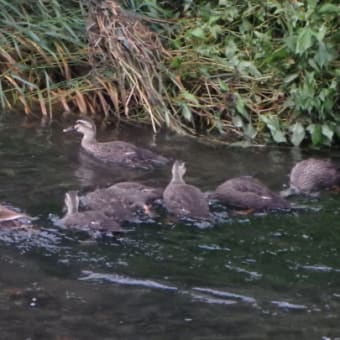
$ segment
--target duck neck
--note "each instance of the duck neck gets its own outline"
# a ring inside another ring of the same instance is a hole
[[[185,183],[183,177],[183,175],[177,170],[179,169],[175,169],[175,171],[173,171],[172,176],[171,183],[174,184],[181,184]]]
[[[65,202],[66,206],[66,211],[67,209],[66,215],[71,215],[77,213],[78,213],[79,205],[79,198],[76,193],[72,192],[69,192],[67,197],[66,198]]]
[[[97,143],[96,137],[96,133],[91,131],[89,131],[85,133],[84,132],[81,143],[83,147],[85,145],[93,144]]]

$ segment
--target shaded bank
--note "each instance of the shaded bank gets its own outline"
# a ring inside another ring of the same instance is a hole
[[[305,140],[316,145],[329,145],[337,141],[339,133],[337,125],[339,106],[339,58],[336,50],[339,45],[338,22],[339,9],[335,3],[297,2],[282,2],[270,1],[260,4],[255,1],[196,1],[185,4],[167,1],[71,1],[35,2],[27,5],[18,0],[2,3],[0,31],[1,47],[0,103],[4,109],[23,107],[27,114],[41,113],[46,116],[52,116],[59,112],[77,111],[83,114],[98,115],[104,119],[134,121],[151,124],[154,130],[165,125],[177,131],[194,135],[207,134],[229,142],[237,141],[289,143],[298,145]]]

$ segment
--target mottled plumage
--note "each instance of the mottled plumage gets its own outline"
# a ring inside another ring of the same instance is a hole
[[[155,153],[150,150],[136,146],[136,145],[123,141],[98,142],[96,139],[96,127],[93,121],[88,118],[83,118],[78,120],[77,120],[75,125],[69,128],[63,130],[64,132],[77,131],[83,135],[81,143],[82,149],[99,161],[108,164],[118,164],[132,168],[149,169],[166,164],[168,159]]]
[[[129,220],[132,214],[132,210],[117,197],[111,194],[109,190],[105,189],[97,189],[91,192],[79,197],[81,207],[87,210],[91,210],[100,211],[104,213],[108,216],[116,220],[121,222]]]
[[[183,177],[186,171],[185,165],[183,162],[175,161],[172,168],[172,178],[170,182],[163,192],[163,201],[164,205],[169,212],[179,218],[205,219],[209,219],[209,206],[204,194],[196,186],[184,183]]]
[[[270,209],[288,209],[291,205],[287,202],[276,193],[272,191],[264,184],[256,178],[249,176],[242,176],[227,180],[216,188],[215,193],[216,198],[226,205],[236,208],[243,209],[252,209],[258,211]]]
[[[282,196],[287,196],[295,194],[299,194],[310,195],[324,189],[330,188],[333,186],[338,186],[340,183],[340,173],[339,169],[331,160],[323,159],[309,158],[299,162],[291,169],[289,188],[281,192]]]
[[[146,204],[151,203],[157,199],[161,198],[163,190],[159,188],[155,188],[136,182],[120,182],[113,185],[105,189],[97,190],[98,193],[105,192],[109,193],[111,195],[116,197],[120,200],[126,205],[130,207],[138,207],[142,208]]]

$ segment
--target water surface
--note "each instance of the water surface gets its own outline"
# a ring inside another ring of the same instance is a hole
[[[84,242],[86,235],[60,230],[52,221],[62,214],[63,193],[69,189],[86,190],[128,179],[134,179],[161,186],[166,185],[170,175],[169,167],[149,173],[102,168],[78,156],[79,136],[61,134],[63,124],[55,122],[48,126],[40,126],[38,122],[30,122],[2,114],[0,121],[0,200],[16,206],[37,218],[35,231],[0,231],[0,325],[1,339],[248,339],[334,339],[340,336],[340,266],[339,255],[340,233],[339,215],[340,195],[335,193],[325,193],[318,199],[297,199],[294,203],[306,207],[305,211],[271,215],[235,216],[225,209],[221,213],[221,223],[209,229],[200,229],[192,225],[172,224],[163,219],[148,223],[131,225],[129,234],[119,238],[105,238],[96,242]],[[339,161],[339,152],[272,148],[232,148],[207,146],[190,139],[166,133],[155,138],[142,128],[125,128],[119,131],[100,131],[101,140],[120,138],[153,148],[164,154],[187,161],[188,172],[185,180],[208,191],[227,178],[238,175],[254,175],[266,182],[272,189],[281,190],[287,182],[289,170],[296,161],[309,156],[331,157]]]

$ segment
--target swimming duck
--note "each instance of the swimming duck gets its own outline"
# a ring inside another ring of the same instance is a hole
[[[25,214],[8,208],[2,205],[0,205],[0,222],[4,222],[16,220],[24,217],[26,218],[29,217]]]
[[[109,189],[97,189],[91,192],[79,197],[79,201],[81,206],[87,210],[94,210],[103,212],[107,216],[116,220],[120,222],[127,221],[132,219],[133,209],[123,202],[118,197],[111,193]]]
[[[121,227],[119,222],[113,219],[108,217],[104,212],[100,211],[91,210],[87,211],[79,212],[79,199],[77,191],[70,191],[66,192],[64,201],[66,209],[66,215],[59,221],[63,226],[80,230],[94,231],[93,230],[112,232],[122,232],[123,230]]]
[[[249,209],[253,211],[258,211],[274,209],[288,209],[290,206],[288,202],[283,199],[280,195],[270,190],[267,186],[257,179],[251,176],[242,176],[238,177],[232,178],[217,186],[213,196],[223,203],[229,206],[240,209]]]
[[[168,159],[149,150],[144,148],[138,147],[133,144],[123,141],[98,142],[96,138],[96,125],[90,118],[83,118],[77,120],[75,125],[63,130],[65,132],[76,131],[83,135],[81,142],[81,147],[90,155],[96,159],[107,164],[118,164],[133,168],[137,168],[149,170],[167,163]]]
[[[289,184],[289,188],[281,192],[282,197],[287,197],[296,194],[312,195],[317,195],[320,190],[329,188],[340,185],[340,170],[331,160],[325,159],[309,158],[299,162],[291,169]]]
[[[150,186],[141,183],[129,181],[117,183],[107,188],[102,189],[98,189],[85,195],[80,197],[81,203],[85,206],[96,204],[98,204],[94,202],[99,202],[104,204],[111,201],[116,202],[117,200],[129,209],[142,208],[146,212],[148,212],[148,205],[153,203],[156,200],[161,198],[163,190],[158,188],[154,188]]]
[[[30,221],[32,218],[24,213],[19,212],[7,207],[3,205],[0,205],[0,227],[3,227],[8,228],[6,227],[15,228],[26,228],[30,225]]]
[[[186,172],[185,162],[175,161],[172,168],[172,176],[171,180],[163,193],[163,201],[164,205],[169,212],[178,218],[204,219],[206,220],[210,218],[208,201],[202,191],[198,188],[192,185],[185,183],[183,177]]]

